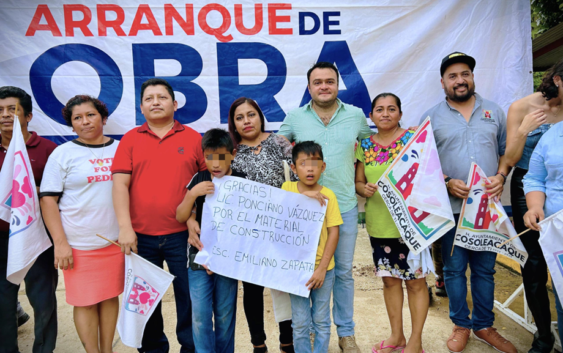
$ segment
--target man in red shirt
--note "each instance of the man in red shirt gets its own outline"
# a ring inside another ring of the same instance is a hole
[[[58,272],[54,267],[54,248],[50,247],[39,256],[25,277],[26,293],[34,311],[35,325],[35,338],[33,348],[33,353],[51,353],[55,349],[57,333],[57,305],[55,293],[58,281]],[[49,156],[57,146],[55,143],[39,136],[34,132],[29,132],[27,125],[32,120],[32,101],[30,96],[20,88],[9,86],[0,87],[0,133],[1,137],[0,156],[0,169],[4,162],[6,153],[12,138],[14,115],[18,116],[37,187],[40,185],[45,165]],[[0,219],[0,352],[18,353],[16,306],[17,308],[19,287],[6,280],[7,261],[9,237],[9,224]],[[20,105],[16,113],[16,104]]]
[[[195,352],[192,330],[191,307],[188,283],[187,260],[187,225],[176,221],[176,208],[182,201],[186,192],[186,187],[195,173],[207,169],[201,146],[201,136],[196,131],[183,125],[174,119],[174,112],[178,109],[172,88],[168,82],[162,79],[154,78],[144,82],[141,88],[141,111],[147,121],[141,126],[133,129],[124,135],[118,147],[112,167],[114,206],[120,229],[119,241],[126,255],[133,251],[157,266],[163,268],[163,261],[167,262],[170,272],[176,277],[173,282],[177,315],[177,338],[182,347],[181,352]],[[169,352],[169,345],[163,330],[163,321],[160,303],[147,323],[139,352]]]

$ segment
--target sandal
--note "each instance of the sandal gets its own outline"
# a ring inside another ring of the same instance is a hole
[[[377,350],[375,346],[373,347],[372,348],[372,353],[379,353],[379,350],[388,349],[392,349],[391,353],[392,352],[398,350],[404,350],[405,346],[391,346],[393,345],[384,346],[385,342],[384,340],[379,343],[379,347]],[[404,351],[400,352],[403,353],[403,352]]]
[[[280,352],[283,353],[295,353],[295,352],[294,348],[293,343],[289,343],[291,344],[280,344]]]

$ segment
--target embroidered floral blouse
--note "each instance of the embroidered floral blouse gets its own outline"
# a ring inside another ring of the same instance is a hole
[[[358,161],[364,164],[364,171],[367,182],[375,184],[398,155],[416,131],[410,130],[405,130],[397,139],[387,146],[382,146],[374,140],[374,134],[368,138],[361,140],[356,150],[356,157]],[[366,227],[369,235],[378,238],[399,238],[400,234],[380,194],[377,192],[366,200]]]
[[[280,188],[285,179],[283,160],[285,160],[289,166],[292,162],[292,145],[283,137],[272,132],[260,145],[253,147],[242,144],[238,144],[236,156],[231,166],[234,170],[247,174],[247,179]],[[290,172],[291,179],[295,180],[292,172]]]

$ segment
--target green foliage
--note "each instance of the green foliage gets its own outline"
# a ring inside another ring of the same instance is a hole
[[[531,0],[532,38],[534,38],[562,22],[563,22],[563,0]]]
[[[536,92],[538,88],[541,83],[543,76],[545,72],[534,72],[533,75],[534,88],[534,92]]]

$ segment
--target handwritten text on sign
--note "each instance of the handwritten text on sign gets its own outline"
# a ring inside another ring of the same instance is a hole
[[[225,276],[306,297],[310,294],[305,285],[314,272],[315,260],[321,229],[325,215],[326,207],[321,207],[318,201],[302,195],[285,191],[259,183],[239,178],[226,176],[220,179],[214,178],[215,194],[207,196],[204,205],[201,229],[201,238],[204,248],[196,257],[196,263],[207,265],[212,271]]]

